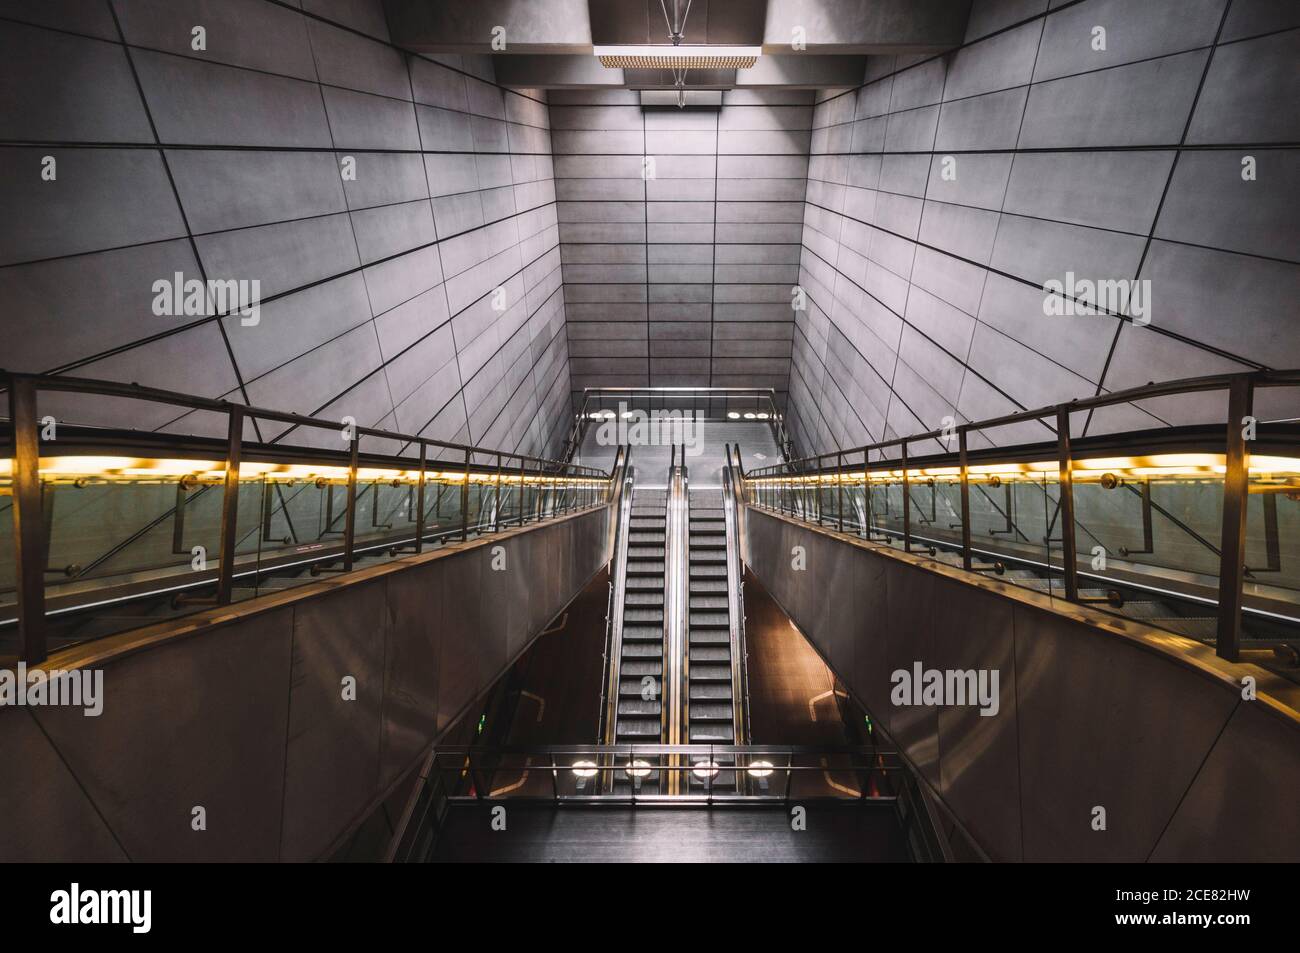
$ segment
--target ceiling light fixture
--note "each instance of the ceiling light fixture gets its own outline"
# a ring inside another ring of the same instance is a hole
[[[760,47],[720,46],[691,46],[620,45],[616,46],[596,46],[594,51],[602,66],[609,68],[632,69],[743,69],[753,67],[762,51]]]
[[[680,0],[672,0],[672,15],[668,11],[667,0],[660,0],[671,45],[626,45],[594,46],[594,52],[602,66],[608,68],[631,69],[671,69],[679,108],[686,106],[686,74],[688,69],[730,70],[752,68],[761,53],[761,47],[739,46],[682,45],[685,27],[692,0],[686,0],[684,9]]]

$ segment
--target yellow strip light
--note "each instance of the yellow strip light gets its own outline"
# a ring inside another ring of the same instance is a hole
[[[39,467],[42,480],[56,483],[85,479],[100,482],[128,482],[173,481],[189,478],[198,483],[219,483],[225,480],[224,462],[175,458],[144,458],[101,456],[41,457]],[[349,468],[345,466],[243,462],[239,469],[239,480],[305,481],[348,482]],[[358,467],[358,482],[393,482],[401,484],[417,484],[419,479],[419,469]],[[605,481],[599,477],[556,477],[528,474],[522,481],[529,485],[581,485]],[[426,469],[426,481],[437,483],[465,483],[465,471]],[[495,472],[470,472],[470,483],[495,485],[499,479]],[[516,471],[503,470],[499,477],[501,485],[519,485],[522,475]],[[0,478],[10,478],[12,474],[12,458],[0,458]]]
[[[1107,473],[1122,478],[1221,479],[1226,471],[1224,455],[1197,453],[1086,459],[1076,460],[1071,471],[1075,482],[1097,482]],[[1035,462],[973,465],[968,468],[968,479],[973,482],[1034,481],[1056,478],[1059,469],[1056,460]],[[1300,485],[1300,458],[1251,455],[1249,471],[1253,479]],[[865,482],[863,470],[794,476],[767,476],[751,479],[754,484],[817,484],[834,487],[840,483],[859,484]],[[933,479],[942,482],[954,482],[960,480],[960,467],[907,468],[908,481],[926,482]],[[897,483],[904,477],[902,469],[872,470],[869,476],[870,483]]]

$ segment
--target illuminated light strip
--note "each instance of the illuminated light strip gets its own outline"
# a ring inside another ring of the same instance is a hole
[[[615,45],[611,46],[595,46],[592,51],[605,68],[637,69],[743,69],[753,67],[762,53],[762,47],[722,46]]]
[[[144,458],[101,456],[41,457],[39,466],[41,479],[52,481],[77,478],[97,478],[107,481],[134,482],[148,480],[174,480],[190,476],[201,482],[222,482],[225,477],[224,465],[217,461],[176,458]],[[243,481],[260,479],[347,482],[350,468],[343,466],[243,462],[239,469],[239,479]],[[503,469],[499,476],[496,472],[470,471],[470,483],[516,485],[522,481],[533,485],[579,486],[603,482],[605,478],[598,476],[543,476],[532,474],[521,476],[517,469],[512,471]],[[358,467],[357,478],[360,482],[395,481],[406,483],[418,483],[419,469],[378,468]],[[451,471],[430,469],[425,472],[426,482],[465,483],[465,470]],[[12,477],[12,458],[0,458],[0,478]]]
[[[1203,478],[1222,477],[1227,470],[1222,454],[1165,454],[1148,456],[1086,459],[1074,461],[1072,474],[1076,481],[1094,480],[1109,472],[1118,476]],[[974,482],[985,482],[994,476],[1004,480],[1035,479],[1058,474],[1057,461],[973,465],[968,467],[968,479]],[[1294,480],[1300,477],[1300,458],[1251,455],[1249,470],[1255,477]],[[842,481],[849,484],[865,482],[863,470],[841,473],[833,472],[800,476],[767,476],[751,478],[754,484],[812,484],[835,485]],[[940,478],[960,479],[960,467],[948,467],[907,469],[908,480]],[[869,478],[874,484],[901,480],[904,472],[900,469],[871,471]]]

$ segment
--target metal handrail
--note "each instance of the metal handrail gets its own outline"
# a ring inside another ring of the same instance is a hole
[[[45,596],[46,542],[43,492],[40,471],[39,393],[45,391],[139,400],[226,416],[224,452],[220,547],[215,596],[205,600],[189,599],[190,604],[228,605],[231,601],[235,568],[240,464],[250,448],[263,457],[275,455],[277,444],[246,444],[242,433],[247,420],[269,420],[291,425],[277,440],[301,426],[340,431],[347,440],[347,504],[342,555],[343,571],[351,571],[355,552],[357,489],[361,438],[370,437],[394,441],[407,450],[418,446],[418,493],[423,501],[431,447],[463,457],[461,480],[461,541],[469,539],[468,497],[472,473],[492,472],[488,466],[475,464],[475,456],[519,461],[520,523],[524,523],[524,499],[531,468],[533,480],[554,479],[610,483],[614,473],[537,456],[437,440],[405,433],[120,382],[0,371],[0,389],[8,391],[10,426],[13,446],[12,487],[19,659],[32,664],[47,659]],[[418,508],[413,548],[419,553],[426,538],[424,507]],[[605,505],[609,501],[592,492],[572,508]],[[312,450],[308,454],[315,459],[337,458],[339,454]],[[133,432],[114,432],[115,440],[129,442]],[[146,440],[154,445],[165,438],[150,432]],[[301,458],[304,450],[289,446],[283,449]],[[74,433],[95,432],[94,428],[74,427]],[[539,491],[534,502],[539,511],[543,502]],[[175,437],[170,441],[179,444],[193,438]],[[440,460],[440,469],[446,469],[450,462]],[[134,438],[144,441],[147,435],[136,433]],[[403,460],[400,456],[375,459]]]
[[[728,609],[733,689],[732,694],[734,735],[739,742],[748,742],[751,736],[749,725],[750,702],[747,672],[747,650],[744,628],[744,613],[742,568],[740,552],[739,511],[742,504],[739,476],[734,470],[731,454],[731,448],[729,444],[725,448],[726,459],[722,472],[722,492],[727,544]]]
[[[665,603],[664,676],[660,697],[666,701],[667,717],[667,740],[670,745],[682,744],[683,734],[689,736],[689,637],[688,633],[689,599],[689,551],[688,470],[685,464],[685,445],[678,453],[676,446],[668,480],[665,544]],[[677,778],[674,774],[669,780],[675,784]]]
[[[860,447],[815,455],[757,469],[745,475],[749,481],[816,478],[818,489],[825,475],[836,475],[835,485],[842,486],[842,473],[861,470],[865,479],[874,470],[900,470],[903,511],[902,543],[905,550],[912,553],[911,467],[957,465],[961,487],[962,565],[967,571],[973,569],[970,527],[969,473],[972,454],[968,448],[968,434],[1012,424],[1052,419],[1055,435],[1062,555],[1065,598],[1073,603],[1096,601],[1080,595],[1073,489],[1074,448],[1070,429],[1071,414],[1158,397],[1222,390],[1228,391],[1228,411],[1221,437],[1225,460],[1216,653],[1231,662],[1240,658],[1242,607],[1245,575],[1246,503],[1249,486],[1249,455],[1245,425],[1252,420],[1253,396],[1256,388],[1300,386],[1300,369],[1215,375],[1137,387],[1051,406],[872,443]],[[958,451],[909,460],[909,444],[938,439],[950,446],[954,436],[958,442]],[[1031,450],[1025,445],[980,452],[982,458],[1025,456]],[[1109,442],[1124,441],[1131,445],[1151,442],[1151,433],[1107,435]],[[790,510],[806,520],[822,523],[807,504],[791,504]],[[871,453],[897,447],[897,455],[871,463]],[[776,508],[786,512],[784,490]],[[860,456],[860,465],[845,462],[849,456]],[[1034,443],[1033,450],[1045,452],[1047,447]],[[764,505],[751,497],[749,504]],[[1287,435],[1287,443],[1300,437]],[[818,509],[821,494],[815,490]],[[834,459],[834,466],[822,463]]]
[[[629,467],[630,447],[620,447],[615,456],[622,455],[622,466],[616,477],[613,502],[618,506],[615,541],[610,569],[610,597],[608,601],[604,669],[602,673],[602,695],[598,721],[598,736],[612,744],[616,737],[621,667],[623,619],[626,595],[626,573],[634,474]]]

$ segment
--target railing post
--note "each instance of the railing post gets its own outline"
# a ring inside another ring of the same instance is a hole
[[[518,522],[520,526],[524,526],[525,477],[526,479],[526,458],[521,456],[520,473],[520,482],[518,502],[519,514],[519,518]]]
[[[1241,614],[1243,594],[1249,483],[1249,455],[1245,439],[1243,419],[1252,414],[1253,396],[1253,380],[1245,375],[1233,379],[1229,387],[1225,455],[1224,490],[1216,654],[1228,661],[1238,661],[1241,636]]]
[[[968,571],[972,569],[970,502],[969,487],[967,429],[963,427],[958,430],[959,444],[960,491],[962,535],[962,558],[963,568]]]
[[[39,461],[37,389],[33,381],[13,376],[9,381],[10,417],[13,429],[14,453],[12,478],[14,555],[19,623],[19,659],[30,664],[43,663],[46,659],[44,571],[47,561]]]
[[[355,524],[359,451],[359,435],[354,429],[350,443],[349,469],[346,495],[347,503],[347,510],[345,518],[344,547],[344,571],[351,571],[354,564]]]
[[[472,451],[466,448],[465,454],[464,477],[461,493],[461,512],[462,516],[461,537],[462,542],[467,541],[468,535],[468,517],[469,489]]]
[[[1058,407],[1056,420],[1058,436],[1058,471],[1059,511],[1061,519],[1065,597],[1070,602],[1078,601],[1077,556],[1072,474],[1072,458],[1070,436],[1070,407],[1063,403]]]
[[[419,479],[417,493],[417,509],[415,551],[418,555],[422,551],[423,540],[425,525],[426,462],[427,454],[427,444],[421,439],[420,444],[419,469]]]
[[[221,520],[218,577],[216,599],[216,605],[229,605],[232,599],[235,553],[237,542],[237,528],[239,481],[239,471],[242,455],[242,436],[244,420],[244,408],[240,405],[232,405],[229,412],[227,452],[226,458]],[[351,511],[349,511],[349,527],[351,524]]]
[[[864,481],[864,537],[870,541],[873,537],[873,520],[872,491],[869,474],[869,460],[870,450],[864,448],[863,453]]]
[[[844,529],[843,496],[843,453],[837,451],[837,468],[836,472],[837,478],[837,508],[838,530],[841,534]]]
[[[501,483],[502,457],[499,452],[496,456],[496,476],[495,480],[493,516],[494,532],[500,532],[501,494]]]
[[[903,440],[901,444],[901,457],[903,500],[903,547],[906,553],[911,551],[910,527],[910,513],[911,509],[910,490],[910,480],[908,472],[908,458],[907,441]]]

